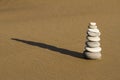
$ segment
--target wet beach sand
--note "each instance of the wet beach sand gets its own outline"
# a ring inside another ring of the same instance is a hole
[[[120,69],[120,48],[120,9],[119,0],[0,0],[0,80],[120,80],[120,75],[119,77]],[[83,58],[82,54],[84,50],[86,38],[86,34],[88,23],[95,20],[102,34],[101,36],[102,60],[88,60]]]

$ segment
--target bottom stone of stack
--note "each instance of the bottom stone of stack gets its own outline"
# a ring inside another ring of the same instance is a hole
[[[97,60],[101,59],[101,53],[99,52],[94,53],[90,52],[86,52],[86,50],[84,53],[86,58],[96,60],[94,59],[99,59]]]

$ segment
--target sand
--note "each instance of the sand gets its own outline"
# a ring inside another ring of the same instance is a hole
[[[119,77],[120,69],[120,41],[120,9],[119,0],[0,0],[0,80],[120,80],[120,75]],[[95,21],[102,34],[101,36],[102,58],[102,60],[88,60],[83,58],[82,54],[84,50],[86,37],[86,33],[88,25],[90,21]]]

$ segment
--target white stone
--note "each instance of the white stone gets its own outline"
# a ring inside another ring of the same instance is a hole
[[[89,36],[87,37],[88,41],[96,41],[96,42],[100,41],[100,37],[96,36],[98,37],[91,37]]]
[[[86,41],[86,46],[89,47],[93,48],[101,46],[100,45],[100,43],[98,42],[92,42],[88,41],[87,43]]]
[[[88,28],[93,29],[97,29],[97,26],[93,26],[89,25]]]
[[[88,31],[93,32],[100,32],[99,29],[88,29]]]
[[[101,59],[102,56],[101,53],[98,52],[98,53],[84,52],[85,56],[90,59],[99,59],[97,60]]]
[[[85,51],[86,50],[89,52],[94,52],[92,53],[99,52],[102,50],[101,47],[89,48],[91,47],[85,47]]]
[[[101,34],[100,32],[92,32],[88,31],[87,33],[88,35],[93,37],[98,36],[102,35]]]
[[[89,25],[94,26],[97,24],[94,22],[90,22]]]

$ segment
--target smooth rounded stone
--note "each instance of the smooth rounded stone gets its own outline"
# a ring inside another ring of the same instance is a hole
[[[93,48],[101,46],[100,45],[100,43],[98,42],[92,42],[88,41],[87,43],[86,41],[86,46],[89,47]]]
[[[84,52],[86,58],[95,60],[96,59],[100,60],[102,56],[100,52],[96,53],[86,52]]]
[[[100,41],[100,37],[96,36],[98,37],[93,37],[87,36],[88,41],[96,41],[96,42]]]
[[[93,26],[89,25],[88,28],[93,29],[97,29],[97,26]]]
[[[101,34],[100,32],[92,32],[88,31],[87,33],[88,35],[93,37],[98,36],[102,35]]]
[[[88,31],[93,32],[100,32],[99,29],[88,29]]]
[[[94,26],[97,24],[94,22],[90,22],[89,25]]]
[[[97,52],[101,52],[102,48],[101,50],[101,47],[89,48],[91,47],[85,47],[85,51],[86,50],[89,52],[93,52],[93,53]]]

